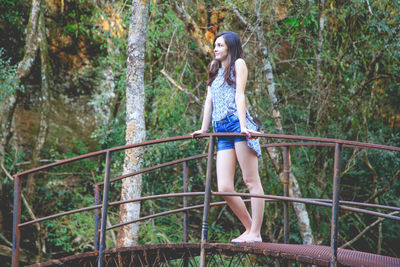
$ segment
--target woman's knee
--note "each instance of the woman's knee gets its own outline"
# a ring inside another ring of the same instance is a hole
[[[249,177],[244,175],[243,180],[245,184],[249,190],[250,192],[257,191],[262,191],[262,186],[260,181],[260,177],[258,176],[253,176]]]
[[[232,186],[226,185],[218,185],[218,192],[222,193],[225,192],[234,192],[234,188]]]

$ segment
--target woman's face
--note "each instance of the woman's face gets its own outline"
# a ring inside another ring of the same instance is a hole
[[[228,54],[228,47],[222,35],[216,39],[215,44],[214,52],[215,60],[222,61],[223,61],[227,58]]]

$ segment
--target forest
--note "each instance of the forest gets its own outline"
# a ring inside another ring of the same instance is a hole
[[[213,41],[217,33],[227,31],[237,32],[243,43],[244,56],[249,72],[246,90],[246,105],[263,133],[330,138],[400,147],[400,2],[388,0],[171,0],[0,0],[0,262],[11,265],[13,218],[13,175],[25,170],[98,150],[149,140],[188,135],[201,127],[203,105],[206,95],[208,65],[213,57]],[[93,205],[93,184],[104,181],[104,157],[95,157],[23,177],[23,201],[21,222],[65,211]],[[400,152],[371,149],[344,148],[342,157],[341,188],[340,200],[344,200],[400,207]],[[20,261],[31,264],[93,250],[93,211],[70,215],[22,228]],[[397,221],[341,210],[339,221],[338,247],[400,258],[400,225]],[[299,147],[290,148],[290,196],[332,200],[333,147]],[[165,143],[127,152],[138,163],[134,166],[127,166],[126,159],[129,155],[121,152],[113,156],[111,167],[112,177],[162,163],[207,152],[209,142],[206,138]],[[290,210],[290,244],[330,245],[330,208],[293,203]],[[129,195],[142,196],[182,192],[182,165],[175,165],[112,184],[110,199],[115,202]],[[135,224],[129,244],[182,243],[182,214],[179,213]],[[259,161],[261,180],[266,195],[282,195],[282,156],[279,149],[267,148]],[[209,240],[213,242],[228,242],[242,231],[240,224],[229,208],[221,206],[210,210]],[[283,208],[279,202],[267,202],[261,235],[265,242],[283,242]],[[144,216],[183,206],[181,199],[168,199],[145,201],[134,207]],[[204,191],[206,159],[189,161],[189,191]],[[202,211],[197,209],[189,214],[189,242],[200,242]],[[107,231],[107,248],[126,245],[121,240],[121,230]],[[123,213],[119,207],[109,207],[108,225],[118,224]],[[238,170],[234,181],[238,192],[247,192]],[[261,144],[285,142],[277,139],[261,138]],[[193,204],[202,204],[203,200],[195,197],[188,199]],[[211,189],[216,190],[215,178]]]

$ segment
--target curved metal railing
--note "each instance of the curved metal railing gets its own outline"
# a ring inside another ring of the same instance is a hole
[[[208,154],[201,154],[164,163],[110,179],[111,154],[115,152],[133,148],[175,141],[191,139],[191,136],[183,136],[154,140],[102,150],[59,161],[18,173],[14,175],[14,203],[13,226],[13,249],[12,266],[19,266],[20,228],[29,225],[84,211],[95,210],[95,249],[98,253],[98,262],[101,267],[105,243],[105,231],[129,224],[178,212],[184,212],[184,242],[187,242],[187,211],[194,209],[203,209],[203,219],[201,239],[201,246],[200,265],[205,266],[205,247],[207,243],[208,225],[208,214],[210,206],[225,205],[225,201],[212,203],[210,201],[211,196],[238,196],[263,198],[267,201],[282,201],[284,206],[284,243],[288,242],[289,233],[288,210],[288,202],[295,202],[323,206],[332,208],[331,229],[331,241],[330,262],[332,266],[337,264],[337,250],[338,216],[339,204],[341,209],[368,214],[389,219],[400,221],[400,217],[388,214],[352,207],[356,206],[391,210],[396,212],[400,211],[400,208],[374,204],[345,201],[339,201],[340,185],[340,175],[341,155],[343,147],[387,150],[400,152],[400,148],[382,145],[343,140],[315,137],[295,136],[275,134],[253,134],[258,137],[285,140],[298,140],[303,142],[289,143],[277,143],[265,145],[261,147],[282,147],[283,159],[284,187],[283,196],[249,194],[243,193],[223,193],[211,192],[211,177],[214,152],[214,143],[215,137],[224,136],[240,136],[244,134],[224,133],[210,133],[197,136],[197,138],[210,138]],[[30,174],[77,161],[94,157],[105,154],[106,159],[104,181],[93,185],[95,192],[95,205],[88,207],[72,210],[21,223],[21,178]],[[288,197],[289,183],[289,155],[288,148],[293,146],[326,146],[335,148],[334,160],[333,195],[333,200]],[[108,202],[110,183],[129,177],[180,163],[184,163],[184,192],[143,197],[122,201]],[[167,197],[184,197],[184,207],[143,217],[136,220],[117,224],[106,228],[107,207],[123,204]],[[207,168],[205,188],[205,192],[188,192],[188,169],[187,162],[207,157]],[[205,196],[203,205],[188,206],[187,196]],[[100,189],[103,185],[103,199],[100,203]]]

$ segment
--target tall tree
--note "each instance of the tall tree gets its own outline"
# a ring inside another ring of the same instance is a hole
[[[144,103],[145,97],[144,78],[146,33],[148,13],[148,1],[133,0],[128,37],[128,52],[126,81],[127,85],[126,90],[126,144],[131,144],[141,142],[145,140],[145,108]],[[140,197],[142,185],[142,175],[138,175],[124,179],[122,185],[121,200],[125,200]],[[138,241],[139,225],[136,223],[119,228],[117,242],[117,247],[129,246],[136,245]],[[141,169],[143,152],[141,148],[134,148],[125,151],[124,169],[123,173],[128,174]],[[120,213],[120,222],[130,221],[139,218],[140,214],[140,203],[121,204]]]
[[[32,0],[30,14],[28,24],[26,28],[27,32],[23,59],[19,62],[17,70],[17,76],[19,81],[23,81],[31,72],[36,58],[39,45],[38,38],[38,30],[39,18],[41,7],[41,0]],[[0,110],[3,112],[0,116],[0,161],[3,168],[4,166],[4,161],[6,146],[11,137],[12,131],[11,126],[17,102],[17,97],[14,90],[9,90],[8,95],[5,90],[1,93],[0,97],[4,97],[4,101],[0,102]]]
[[[323,115],[324,109],[326,108],[327,100],[327,92],[325,92],[324,87],[323,79],[322,66],[323,61],[322,57],[324,38],[325,14],[325,0],[320,0],[320,9],[319,20],[318,39],[317,45],[316,64],[316,82],[315,87],[316,87],[315,91],[318,92],[317,103],[318,109],[316,117],[316,125],[318,126],[321,119]],[[320,135],[319,128],[317,127],[318,131],[318,135]]]
[[[38,32],[39,52],[41,67],[41,91],[40,106],[39,129],[33,151],[32,160],[32,167],[37,166],[39,162],[41,153],[44,147],[48,130],[48,118],[50,110],[50,91],[52,82],[50,72],[50,60],[48,52],[48,46],[44,15],[44,7],[45,1],[41,0],[41,4],[38,27]],[[37,258],[37,262],[40,262],[44,253],[46,253],[45,239],[47,234],[45,228],[38,224],[37,228],[38,232],[37,239],[38,249]],[[29,175],[28,178],[27,184],[28,202],[31,198],[33,196],[36,185],[35,179],[33,175]]]
[[[20,80],[24,79],[31,73],[36,57],[39,45],[38,38],[38,31],[39,19],[41,8],[41,0],[32,0],[31,9],[30,15],[27,27],[27,32],[24,52],[24,56],[18,66],[18,74]]]
[[[31,158],[31,166],[33,167],[38,165],[40,159],[40,155],[44,146],[48,129],[48,118],[50,107],[49,98],[51,86],[50,63],[44,15],[44,10],[45,0],[32,0],[31,9],[29,20],[27,27],[27,32],[23,58],[18,66],[17,73],[19,81],[23,84],[31,73],[34,65],[40,60],[40,71],[41,75],[40,94],[40,108],[39,125],[35,143],[33,146]],[[0,147],[1,159],[1,165],[5,173],[4,164],[3,165],[5,148],[11,136],[11,127],[17,103],[15,94],[13,93],[6,102],[5,111],[3,116],[7,118],[2,125],[6,130],[2,135]],[[45,229],[41,224],[37,224],[36,227],[38,232],[37,237],[37,248],[38,248],[36,260],[40,262],[44,252],[46,252],[45,245],[45,238],[46,236]],[[34,212],[30,207],[31,201],[35,188],[35,179],[34,175],[29,175],[27,179],[26,189],[27,199],[25,204],[29,210],[31,217],[35,218]]]
[[[120,58],[122,40],[126,35],[122,26],[123,22],[121,13],[123,9],[121,1],[101,1],[95,5],[100,14],[101,24],[101,28],[104,35],[106,47],[106,59],[102,66],[99,74],[100,80],[90,102],[90,104],[94,107],[96,116],[99,123],[102,127],[106,126],[106,131],[102,133],[106,136],[102,138],[107,141],[109,138],[111,124],[117,113],[119,106],[119,100],[121,96],[120,90],[117,89],[116,79],[121,75],[121,66],[117,63]],[[103,144],[103,146],[107,146],[107,144]]]
[[[0,80],[1,83],[0,88],[0,110],[2,111],[0,115],[0,196],[4,195],[3,194],[3,184],[7,178],[8,171],[6,168],[6,152],[8,145],[9,141],[12,136],[12,122],[13,116],[17,102],[15,94],[15,88],[18,82],[17,80],[7,82],[8,77],[15,77],[16,72],[16,68],[8,65],[8,63],[0,59],[0,67],[4,73],[1,73]],[[5,227],[3,211],[0,208],[0,234],[4,232]]]

